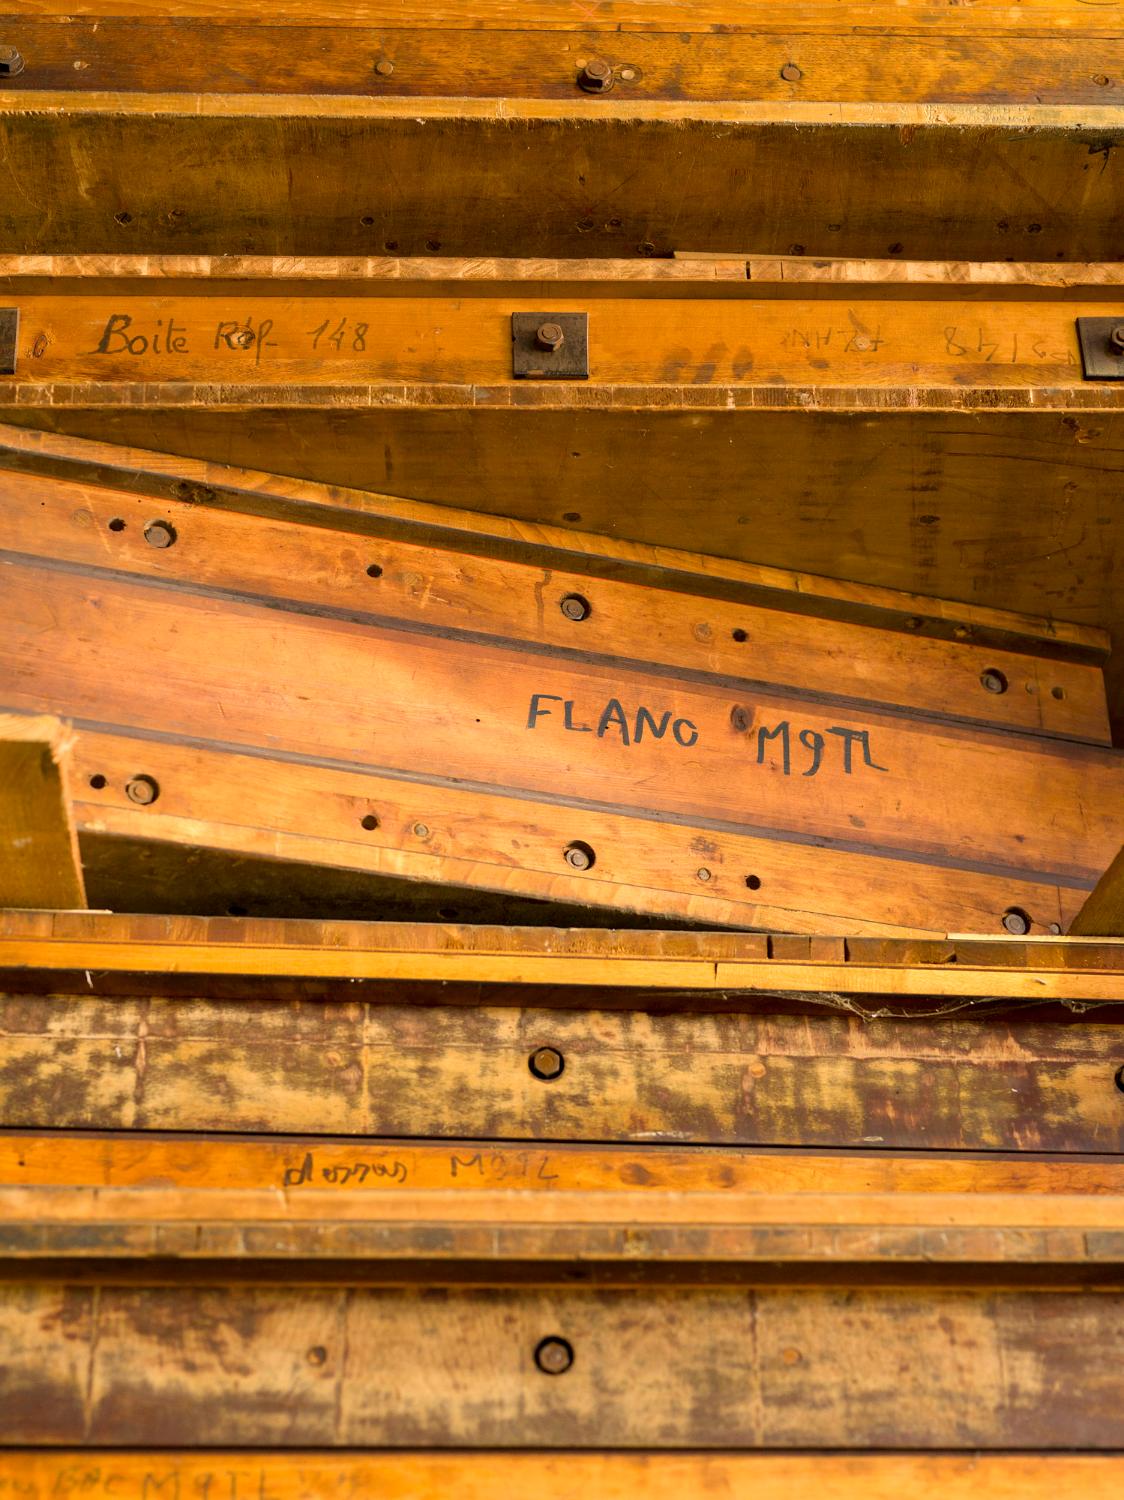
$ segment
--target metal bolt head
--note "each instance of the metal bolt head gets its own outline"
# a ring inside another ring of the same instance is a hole
[[[780,73],[781,78],[787,82],[797,82],[802,79],[803,73],[799,66],[792,62],[788,62],[781,68]]]
[[[590,603],[582,596],[575,594],[564,596],[560,603],[561,611],[567,619],[578,622],[583,621],[589,617],[592,611]]]
[[[419,822],[413,825],[413,832],[415,836],[421,839],[428,838],[430,830],[427,825]]]
[[[1004,674],[996,669],[986,669],[980,676],[980,683],[987,692],[994,694],[1002,694],[1007,691],[1008,683]]]
[[[150,546],[159,549],[167,549],[175,544],[177,537],[175,529],[171,524],[163,521],[151,521],[144,529],[144,537]]]
[[[548,1081],[556,1079],[562,1074],[565,1065],[564,1056],[554,1047],[541,1047],[531,1054],[528,1065],[531,1072],[537,1078]]]
[[[558,323],[552,322],[547,322],[539,326],[536,332],[536,343],[539,348],[551,352],[556,352],[563,344],[565,340],[564,331]]]
[[[710,869],[705,867],[700,867],[696,873],[699,881],[705,883],[709,882],[712,877]]]
[[[150,805],[156,801],[159,795],[159,785],[152,777],[145,775],[140,775],[128,780],[125,789],[127,797],[134,803],[144,806]]]
[[[612,66],[602,59],[591,59],[584,66],[578,76],[579,87],[588,92],[605,92],[611,89],[614,80]]]
[[[577,842],[567,846],[564,852],[564,859],[569,866],[580,871],[585,871],[592,867],[595,857],[592,850],[587,845]]]
[[[1007,933],[1020,936],[1025,935],[1030,932],[1031,922],[1029,916],[1019,908],[1010,908],[1003,914],[1002,924]]]
[[[395,65],[391,60],[384,58],[380,58],[375,64],[375,71],[379,76],[388,77],[393,74]]]
[[[22,72],[25,66],[24,59],[15,46],[5,44],[0,46],[0,76],[14,76]]]
[[[534,1352],[535,1363],[541,1372],[552,1375],[560,1375],[572,1366],[574,1358],[572,1346],[564,1339],[557,1337],[547,1337],[540,1341]]]
[[[1113,352],[1119,354],[1124,353],[1124,323],[1113,328],[1110,334],[1109,341]]]

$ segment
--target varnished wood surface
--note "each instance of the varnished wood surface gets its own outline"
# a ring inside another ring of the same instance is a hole
[[[361,1289],[77,1286],[7,1285],[0,1295],[6,1394],[4,1442],[10,1446],[129,1446],[141,1429],[152,1446],[632,1448],[1026,1449],[1114,1451],[1124,1440],[1116,1371],[1089,1353],[1116,1338],[1124,1311],[1122,1293],[954,1288],[803,1287],[609,1290],[550,1288]],[[533,1359],[541,1339],[567,1339],[574,1362],[561,1376],[545,1376]]]
[[[699,31],[693,7],[682,14],[683,31],[645,30],[645,8],[638,8],[628,30],[617,32],[592,8],[570,12],[571,30],[530,18],[481,35],[479,28],[430,16],[410,24],[380,14],[378,28],[340,25],[340,17],[278,12],[206,19],[202,10],[172,26],[113,5],[107,14],[33,19],[31,15],[6,18],[6,31],[26,59],[25,70],[7,83],[12,89],[217,92],[425,98],[446,95],[574,99],[582,66],[592,55],[614,67],[613,100],[897,101],[948,103],[1102,105],[1115,103],[1124,73],[1120,39],[1074,29],[1037,34],[1028,15],[1023,35],[978,28],[966,50],[960,22],[910,35],[900,7],[887,25],[826,28],[840,10],[834,6],[782,28],[775,17],[737,20],[713,32]]]
[[[1115,937],[1124,936],[1124,848],[1110,865],[1070,927],[1070,931],[1076,936],[1091,936],[1102,935]]]
[[[76,1452],[8,1452],[0,1456],[0,1477],[29,1500],[78,1491],[94,1500],[149,1500],[158,1493],[200,1498],[218,1489],[231,1500],[364,1500],[375,1494],[388,1500],[446,1500],[452,1492],[461,1500],[508,1500],[512,1494],[545,1487],[553,1500],[678,1500],[700,1492],[719,1500],[789,1500],[815,1494],[826,1500],[889,1500],[935,1488],[952,1500],[1051,1500],[1059,1493],[1090,1495],[1118,1482],[1124,1460],[1112,1455],[921,1455],[560,1453],[392,1454],[121,1452],[104,1455]]]
[[[0,906],[63,908],[86,905],[78,842],[73,819],[67,768],[73,737],[64,724],[48,716],[26,717],[0,714]]]
[[[57,976],[37,995],[9,975],[0,1004],[0,1117],[9,1128],[293,1133],[319,1137],[473,1138],[488,1142],[614,1141],[826,1148],[1117,1154],[1124,1150],[1124,1100],[1115,1077],[1124,1060],[1124,1036],[1096,1010],[1068,1023],[1016,1015],[993,1016],[984,1003],[935,998],[930,1003],[801,990],[805,1014],[784,1014],[785,996],[758,1010],[713,1015],[672,1010],[606,1009],[609,999],[562,989],[498,996],[494,988],[397,983],[360,999],[309,997],[307,986],[273,980],[268,996],[213,995],[214,980],[136,982],[141,995],[121,995],[112,975],[93,972],[73,986]],[[562,1073],[536,1077],[531,1059],[544,1046],[559,1053]]]

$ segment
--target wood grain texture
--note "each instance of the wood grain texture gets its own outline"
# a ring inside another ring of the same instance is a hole
[[[309,1496],[331,1495],[356,1500],[375,1494],[390,1500],[444,1500],[454,1492],[460,1500],[508,1500],[509,1495],[543,1487],[557,1500],[677,1500],[685,1494],[704,1493],[716,1500],[789,1500],[806,1489],[828,1500],[897,1500],[900,1495],[937,1489],[950,1500],[1050,1500],[1060,1492],[1078,1494],[1098,1492],[1118,1482],[1124,1460],[1112,1455],[920,1455],[565,1453],[515,1454],[370,1453],[366,1454],[191,1452],[8,1452],[0,1456],[0,1479],[30,1500],[78,1491],[94,1500],[150,1500],[154,1494],[202,1495],[217,1488],[234,1500],[308,1500]]]
[[[938,1004],[943,999],[1066,1002],[1078,1013],[1094,1003],[1117,1003],[1123,998],[1124,946],[1114,940],[965,938],[911,942],[715,932],[621,931],[149,916],[0,911],[0,968],[46,975],[90,971],[87,987],[108,976],[142,974],[149,994],[156,974],[364,981],[452,979],[467,985],[584,985],[596,990],[675,989],[681,1007],[696,990],[710,1010],[724,991],[811,994],[867,998],[859,1013],[875,1016],[961,1009]],[[556,992],[544,988],[534,998],[547,1001]],[[270,984],[266,998],[281,993]]]
[[[1014,1018],[871,1019],[824,1010],[819,1014],[683,1014],[576,1008],[572,993],[554,992],[551,1008],[498,1007],[485,989],[471,1006],[434,1007],[432,990],[400,983],[374,1001],[207,999],[203,980],[179,998],[87,995],[45,996],[21,993],[11,980],[0,1002],[0,1115],[6,1127],[157,1131],[182,1130],[348,1137],[467,1137],[490,1142],[620,1141],[868,1149],[1120,1153],[1124,1148],[1124,1099],[1114,1081],[1124,1047],[1117,1027],[1085,1019],[1080,1025]],[[542,1046],[560,1052],[564,1071],[554,1080],[534,1076],[529,1059]]]
[[[622,101],[616,98],[512,101],[506,98],[401,100],[348,96],[12,91],[0,106],[0,142],[22,190],[5,216],[0,248],[10,253],[120,253],[142,245],[150,253],[367,254],[391,244],[406,254],[561,256],[668,254],[681,250],[826,255],[1101,260],[1121,258],[1116,153],[1110,149],[1117,113],[1109,104],[1048,105]],[[36,208],[49,193],[54,209],[46,220]]]
[[[67,767],[74,737],[60,721],[49,716],[25,717],[0,713],[0,906],[58,908],[83,907],[85,903],[82,869],[73,817]]]
[[[646,1290],[310,1290],[31,1286],[4,1287],[0,1328],[6,1372],[6,1444],[127,1446],[141,1430],[153,1446],[514,1447],[886,1448],[1109,1449],[1122,1444],[1117,1379],[1109,1363],[1089,1360],[1088,1349],[1116,1333],[1124,1305],[1120,1293],[875,1289]],[[550,1335],[570,1341],[574,1364],[561,1378],[545,1377],[533,1363],[535,1345]]]
[[[613,67],[613,100],[725,100],[1028,103],[1101,106],[1115,102],[1124,78],[1124,56],[1118,36],[1093,38],[1073,31],[1046,36],[977,34],[967,49],[958,26],[921,36],[900,34],[900,14],[873,34],[858,28],[838,31],[754,30],[736,24],[718,33],[698,32],[690,11],[682,18],[689,31],[644,31],[642,10],[624,35],[599,30],[594,12],[587,26],[575,12],[573,30],[537,28],[480,31],[433,24],[348,27],[290,17],[285,25],[269,24],[261,15],[223,21],[178,17],[178,24],[114,16],[37,20],[29,16],[6,18],[6,29],[28,64],[8,85],[20,90],[311,94],[401,98],[449,96],[580,99],[577,81],[585,61],[594,56]]]
[[[1070,932],[1077,936],[1124,936],[1124,848],[1113,861],[1070,926]]]
[[[917,629],[878,630],[777,608],[714,600],[680,592],[678,575],[669,571],[649,588],[532,562],[479,556],[474,533],[458,537],[450,527],[438,547],[384,535],[244,515],[201,500],[152,499],[119,489],[13,472],[5,477],[5,552],[217,593],[222,597],[285,603],[303,610],[498,643],[530,645],[559,656],[590,656],[619,663],[678,668],[694,677],[792,685],[823,699],[895,705],[941,716],[1110,744],[1102,674],[1097,665],[1038,657],[1029,642],[1019,651],[966,640],[941,641],[920,633],[925,616],[910,617]],[[173,527],[176,545],[162,550],[149,544],[145,530],[155,519]],[[588,598],[592,613],[581,623],[566,618],[558,605],[574,593]],[[1015,689],[989,693],[981,679],[997,670]]]

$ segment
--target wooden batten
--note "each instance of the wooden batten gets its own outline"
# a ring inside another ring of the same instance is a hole
[[[25,716],[0,713],[0,906],[73,908],[85,906],[83,877],[68,780],[68,762],[74,739],[67,726],[50,716]]]

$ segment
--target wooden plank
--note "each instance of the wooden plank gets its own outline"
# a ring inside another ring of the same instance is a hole
[[[514,100],[504,97],[415,98],[50,90],[8,89],[0,106],[2,147],[25,191],[11,203],[0,248],[12,253],[115,253],[142,242],[153,253],[367,254],[390,245],[408,254],[583,256],[749,248],[753,253],[914,257],[1120,259],[1116,154],[1103,148],[1118,123],[1112,104],[869,103],[633,100],[620,96]],[[668,178],[690,182],[690,192],[667,195]],[[55,209],[48,220],[32,208],[49,194]],[[355,182],[371,185],[357,201]]]
[[[364,1454],[120,1451],[108,1456],[78,1451],[5,1452],[0,1458],[0,1477],[29,1500],[78,1491],[94,1500],[150,1500],[154,1494],[201,1494],[218,1487],[233,1500],[304,1500],[309,1495],[330,1494],[349,1500],[374,1494],[423,1500],[440,1500],[454,1492],[460,1500],[501,1500],[542,1487],[556,1500],[582,1500],[591,1493],[603,1500],[675,1500],[686,1494],[703,1493],[726,1500],[752,1493],[759,1500],[785,1500],[805,1487],[831,1500],[896,1500],[900,1495],[938,1489],[951,1500],[1049,1500],[1058,1493],[1093,1493],[1118,1483],[1124,1460],[1112,1455],[919,1455],[564,1453],[517,1454],[368,1453]]]
[[[1119,1027],[1085,1017],[1079,1025],[1015,1017],[979,1019],[951,1014],[880,1019],[869,1012],[895,1009],[870,998],[821,995],[819,1014],[672,1013],[584,1008],[574,991],[515,996],[539,1008],[499,1004],[494,991],[473,992],[474,1005],[433,1006],[433,991],[399,982],[376,997],[334,1004],[285,990],[285,1005],[271,998],[206,998],[214,984],[188,981],[179,998],[168,998],[168,978],[150,982],[142,998],[108,994],[104,975],[90,979],[100,994],[65,994],[56,976],[49,996],[30,994],[11,976],[0,999],[0,1115],[8,1127],[159,1131],[178,1130],[358,1137],[465,1137],[494,1142],[618,1141],[864,1149],[1119,1153],[1124,1150],[1124,1107],[1114,1076],[1122,1059]],[[560,1054],[563,1072],[552,1079],[534,1075],[530,1061],[544,1046]]]
[[[1124,937],[1124,849],[1121,849],[1070,926],[1071,935]]]
[[[172,590],[101,572],[63,570],[7,557],[3,571],[8,630],[1,693],[12,709],[54,712],[131,739],[175,740],[262,765],[292,809],[280,819],[242,816],[266,841],[300,821],[359,846],[420,851],[438,861],[439,878],[540,892],[522,883],[522,869],[564,872],[575,839],[586,847],[583,883],[671,889],[665,910],[704,914],[688,905],[699,888],[752,916],[764,876],[722,869],[727,854],[713,833],[819,847],[914,864],[926,889],[893,903],[851,883],[834,894],[842,920],[944,930],[962,924],[963,897],[943,908],[924,867],[970,871],[992,895],[983,930],[999,928],[1004,910],[1018,905],[1046,927],[1064,918],[1043,892],[1086,889],[1122,841],[1117,789],[1124,763],[1110,751],[958,728],[857,706],[830,707],[768,687],[586,655],[577,644],[563,656],[342,611],[335,615],[225,597],[187,583]],[[82,752],[83,802],[96,791],[101,830],[136,835],[148,814],[154,836],[176,836],[162,818],[187,816],[214,825],[221,784],[158,780],[138,811],[138,764],[121,785],[100,765],[89,772]],[[524,822],[519,797],[551,805],[573,830],[553,851],[535,834],[527,854],[471,820],[482,796],[507,802],[506,822]],[[336,830],[300,801],[298,770],[347,775],[366,805],[353,804]],[[663,820],[693,830],[685,867],[658,872]],[[631,829],[634,853],[596,841],[577,824],[604,815]],[[401,796],[416,805],[433,788],[462,833],[419,812],[412,824],[398,824]],[[439,862],[444,856],[493,866],[480,878]],[[186,840],[209,845],[230,835],[200,826]],[[1039,888],[1024,902],[1009,894],[1019,879]],[[370,697],[354,693],[379,662]],[[364,776],[397,783],[398,795],[372,782],[361,792]],[[352,572],[366,584],[365,557],[357,557]],[[995,752],[1004,756],[1003,780],[995,782]],[[144,671],[137,671],[136,642],[144,640]],[[741,867],[748,849],[729,850]]]
[[[82,869],[69,794],[67,766],[73,741],[72,733],[58,720],[47,716],[25,717],[0,713],[0,906],[62,908],[85,906]]]
[[[900,25],[827,34],[790,29],[747,30],[743,24],[719,32],[697,32],[693,14],[683,17],[688,32],[645,31],[643,9],[625,35],[610,34],[596,22],[569,30],[530,27],[481,33],[464,27],[380,25],[376,33],[293,16],[284,24],[267,24],[260,14],[227,21],[180,18],[177,25],[134,17],[6,18],[6,28],[28,63],[13,82],[18,89],[74,91],[266,93],[425,98],[449,96],[573,99],[584,62],[593,54],[613,68],[612,97],[633,100],[793,100],[1011,104],[1028,103],[1100,106],[1112,103],[1124,70],[1124,51],[1118,37],[1091,38],[1086,34],[976,36],[967,50],[958,27],[921,36],[900,35]]]
[[[6,552],[214,591],[231,598],[282,601],[313,611],[459,634],[630,663],[682,668],[696,676],[794,684],[824,699],[884,703],[954,718],[1110,744],[1102,674],[1094,664],[1038,657],[1031,642],[1018,651],[968,640],[947,642],[909,630],[889,631],[782,610],[746,602],[706,601],[679,591],[679,577],[669,572],[652,589],[601,578],[594,589],[588,574],[526,561],[478,556],[473,533],[459,537],[448,527],[440,548],[385,535],[248,516],[201,502],[163,498],[155,515],[151,499],[112,487],[17,473],[6,478]],[[588,600],[592,610],[577,630],[556,604],[575,593]],[[154,519],[173,529],[175,547],[154,548],[145,536]],[[989,671],[1018,686],[1015,691],[988,692],[983,681]]]
[[[718,932],[612,931],[250,919],[125,916],[99,913],[45,913],[0,911],[0,968],[49,975],[60,973],[107,974],[250,976],[319,980],[454,980],[467,985],[586,985],[593,989],[675,989],[680,1007],[697,991],[713,1009],[715,991],[816,994],[868,997],[873,1014],[909,1013],[914,997],[1052,1002],[1117,1003],[1123,998],[1124,946],[1112,940],[1014,940],[969,938],[911,943],[856,938],[832,944],[832,955],[813,954],[811,940]],[[552,992],[540,989],[535,999],[549,1000]],[[279,994],[271,984],[265,998]]]
[[[122,1446],[142,1431],[152,1446],[353,1447],[879,1448],[1116,1449],[1123,1439],[1118,1384],[1111,1362],[1089,1361],[1088,1350],[1116,1334],[1124,1306],[1121,1293],[854,1287],[612,1291],[581,1289],[313,1289],[6,1286],[1,1293],[0,1329],[6,1373],[5,1444]],[[534,1349],[551,1336],[569,1342],[574,1363],[562,1376],[547,1377],[535,1366]],[[45,1325],[63,1336],[44,1339]]]

